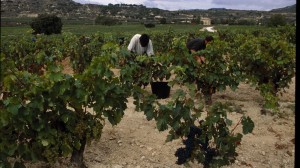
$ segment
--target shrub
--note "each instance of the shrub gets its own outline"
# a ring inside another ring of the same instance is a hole
[[[62,29],[62,23],[61,18],[58,17],[54,15],[44,14],[42,14],[40,15],[32,21],[30,25],[33,30],[34,30],[33,34],[44,34],[48,35],[53,34],[60,34]]]
[[[97,16],[97,18],[95,20],[95,24],[101,25],[105,25],[110,26],[118,24],[119,22],[118,20],[110,17],[104,16]]]
[[[146,23],[143,25],[147,28],[154,28],[155,26],[155,24],[153,23]]]
[[[276,15],[272,15],[268,21],[267,24],[269,27],[273,27],[284,26],[286,25],[286,19],[283,15],[279,14],[274,14]]]
[[[166,18],[162,18],[158,21],[160,21],[160,24],[166,24],[167,23],[167,19]]]

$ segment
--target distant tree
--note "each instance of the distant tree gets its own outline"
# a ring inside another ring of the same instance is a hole
[[[203,22],[201,20],[200,22],[200,17],[198,16],[199,17],[194,17],[191,21],[192,24],[202,24],[203,26]]]
[[[166,18],[162,18],[158,21],[160,21],[160,24],[166,24],[167,22]]]
[[[241,19],[239,20],[237,20],[237,25],[256,25],[256,24],[255,20]]]
[[[283,15],[279,14],[275,14],[274,16],[273,14],[267,22],[267,25],[271,27],[283,26],[286,25],[286,19]]]
[[[221,24],[229,24],[229,20],[225,18],[222,18],[220,21]]]
[[[212,19],[211,22],[211,24],[220,24],[220,19]]]
[[[95,20],[95,24],[101,25],[105,25],[110,26],[115,25],[121,22],[118,21],[118,20],[111,17],[103,16],[97,16]]]
[[[155,26],[155,24],[153,23],[146,23],[143,25],[147,28],[154,28]]]
[[[60,34],[62,29],[63,24],[62,23],[61,18],[58,17],[54,15],[46,14],[40,14],[42,15],[38,15],[38,17],[34,19],[33,20],[30,24],[31,28],[34,30],[33,34],[44,34],[48,35],[53,34]]]
[[[228,24],[231,25],[236,25],[237,24],[237,20],[232,18],[229,18],[228,20]]]

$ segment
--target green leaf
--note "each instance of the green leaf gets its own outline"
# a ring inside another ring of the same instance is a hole
[[[176,121],[176,119],[180,120],[180,117],[175,118],[172,120],[174,120],[172,124],[171,123],[171,127],[175,130],[179,129],[180,127],[180,122],[178,121]],[[175,121],[175,122],[174,123],[174,121]]]
[[[38,161],[38,156],[37,155],[38,153],[32,151],[30,152],[31,158],[31,160],[35,162],[36,161]]]
[[[170,142],[175,139],[175,135],[173,134],[168,134],[166,140],[166,142]]]
[[[4,77],[3,82],[4,88],[5,86],[8,90],[9,89],[13,88],[14,84],[14,81],[17,79],[16,76],[12,75],[6,75],[8,76]]]
[[[67,123],[69,119],[69,115],[65,114],[61,117],[64,123]]]
[[[20,144],[18,147],[18,154],[19,152],[20,156],[25,155],[27,154],[29,150],[28,149],[28,145],[26,144]]]
[[[44,127],[44,124],[42,122],[44,121],[40,120],[36,120],[36,121],[32,123],[32,128],[37,131],[40,132],[40,129],[41,131]]]
[[[243,134],[251,133],[253,131],[254,127],[254,123],[251,119],[250,117],[243,117],[242,121],[243,129]]]
[[[49,71],[58,73],[59,71],[60,73],[61,69],[59,66],[53,65],[49,65],[47,68]]]
[[[13,144],[9,146],[9,149],[7,153],[9,156],[13,156],[14,155],[16,150],[17,150],[18,146],[17,144]]]
[[[44,138],[41,142],[43,146],[48,146],[49,144],[50,143],[46,140]]]
[[[2,128],[6,126],[11,122],[9,122],[10,120],[10,115],[7,113],[0,113],[0,127],[2,127]]]
[[[63,74],[59,73],[52,73],[49,75],[49,79],[53,81],[61,81],[63,78]]]
[[[225,121],[228,126],[231,126],[232,124],[232,120],[230,120],[226,118]]]
[[[75,140],[74,145],[75,149],[79,150],[81,146],[80,140]]]
[[[158,117],[157,122],[156,126],[157,124],[157,128],[159,131],[163,131],[167,129],[168,129],[167,121],[165,117],[163,115],[162,117]]]
[[[72,148],[67,144],[65,142],[62,146],[62,153],[64,157],[65,155],[65,157],[69,155],[69,154],[73,152]]]
[[[10,105],[7,107],[7,111],[14,115],[17,115],[18,113],[18,111],[21,106],[20,104],[16,105]]]
[[[109,122],[113,125],[117,125],[121,120],[124,114],[124,112],[122,111],[118,111],[108,110],[103,112],[104,116],[108,117]]]
[[[144,108],[145,113],[144,111],[144,115],[145,114],[148,121],[152,120],[154,117],[153,108],[151,107],[147,108],[149,106],[147,106],[145,110]]]
[[[33,108],[37,108],[41,111],[45,110],[44,109],[44,100],[42,96],[39,97],[35,99],[31,101],[33,102],[30,102],[30,104]]]

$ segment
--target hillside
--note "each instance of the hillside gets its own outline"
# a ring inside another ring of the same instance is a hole
[[[27,1],[21,0],[2,0],[1,3],[1,17],[34,17],[38,14],[43,13],[52,13],[61,16],[61,17],[76,16],[77,14],[86,16],[88,14],[95,14],[99,12],[100,7],[99,7],[95,5],[84,5],[74,2],[71,0],[25,0]],[[95,6],[95,8],[92,7]]]
[[[296,13],[296,5],[297,4],[293,5],[282,8],[275,9],[271,10],[271,12],[284,13]]]
[[[8,24],[11,20],[21,18],[33,18],[42,13],[54,14],[66,20],[84,21],[84,22],[92,24],[95,19],[98,15],[110,16],[123,22],[159,22],[159,19],[166,17],[167,23],[190,23],[196,20],[200,21],[200,18],[207,17],[211,19],[212,24],[237,24],[239,20],[247,21],[251,23],[263,22],[264,20],[268,18],[274,13],[283,13],[289,22],[295,22],[296,18],[295,5],[288,7],[279,9],[275,9],[268,12],[266,11],[244,10],[236,10],[221,8],[214,8],[206,10],[189,10],[171,11],[154,8],[148,8],[142,5],[123,4],[109,5],[83,4],[77,3],[71,0],[1,0],[1,25]]]

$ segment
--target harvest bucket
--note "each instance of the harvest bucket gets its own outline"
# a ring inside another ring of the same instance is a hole
[[[168,82],[153,82],[152,81],[151,86],[152,93],[156,95],[158,99],[164,99],[169,97],[170,93],[170,86],[168,86]]]

